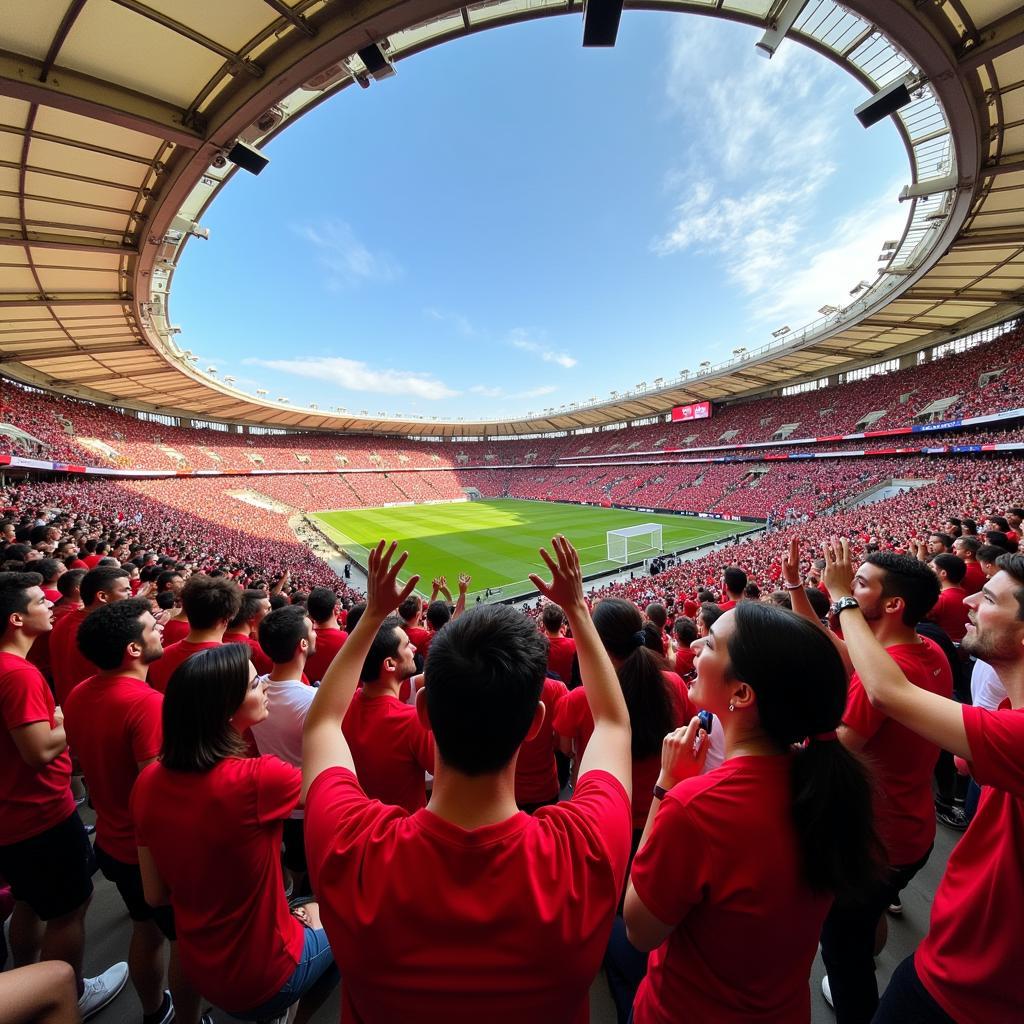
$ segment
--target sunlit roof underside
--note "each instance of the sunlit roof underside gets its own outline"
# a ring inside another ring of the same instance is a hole
[[[0,358],[5,374],[56,390],[149,411],[291,428],[383,431],[421,435],[516,434],[596,426],[660,413],[681,402],[746,395],[890,358],[1005,319],[1024,308],[1024,14],[1015,0],[951,0],[941,5],[885,0],[852,0],[841,8],[831,0],[668,0],[625,4],[630,8],[699,13],[767,27],[800,10],[784,45],[808,44],[849,70],[873,91],[908,73],[922,73],[929,83],[896,120],[908,152],[908,185],[940,178],[933,193],[907,202],[908,227],[883,274],[848,307],[733,364],[700,368],[648,390],[515,422],[361,418],[267,402],[199,373],[179,348],[169,327],[167,297],[175,265],[189,237],[182,224],[197,220],[232,173],[211,167],[215,156],[241,136],[260,145],[312,105],[350,87],[367,71],[355,52],[376,41],[401,73],[401,58],[461,35],[515,21],[560,14],[580,17],[580,0],[493,0],[452,9],[450,0],[365,0],[355,3],[302,0],[0,0]],[[359,88],[338,102],[359,102]]]

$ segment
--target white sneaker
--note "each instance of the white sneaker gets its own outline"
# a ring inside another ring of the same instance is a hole
[[[128,979],[128,966],[126,962],[121,962],[114,965],[97,977],[84,979],[84,991],[78,1002],[79,1010],[83,1022],[88,1020],[110,1003],[124,988]]]
[[[830,1008],[834,1008],[828,976],[826,974],[822,979],[821,987],[823,996]]]

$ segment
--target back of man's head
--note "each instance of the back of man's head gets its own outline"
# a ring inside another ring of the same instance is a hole
[[[54,558],[43,558],[35,562],[33,569],[38,572],[43,578],[44,585],[53,585],[56,581],[61,572],[63,565],[60,561]]]
[[[933,557],[932,563],[936,571],[944,572],[948,581],[957,586],[963,581],[966,571],[966,563],[955,554],[943,553]]]
[[[736,566],[728,566],[723,573],[723,581],[726,588],[730,595],[738,599],[742,596],[748,581],[748,577],[744,570]]]
[[[493,774],[508,764],[527,735],[536,712],[546,671],[547,645],[528,617],[505,605],[479,605],[452,621],[433,640],[426,668],[426,698],[430,723],[440,755],[448,766],[468,776]]]
[[[548,603],[543,609],[541,618],[544,629],[551,635],[557,634],[561,628],[565,620],[563,609],[555,603]]]
[[[325,587],[315,587],[309,593],[306,604],[311,619],[318,624],[327,622],[334,616],[338,601],[337,595],[331,590]]]
[[[237,583],[225,577],[214,577],[197,574],[190,577],[183,588],[181,599],[185,614],[191,628],[202,630],[211,629],[221,622],[230,623],[238,613],[241,602],[241,590]]]
[[[399,616],[409,625],[416,625],[422,610],[422,600],[417,594],[410,594],[399,606],[397,610]]]
[[[56,588],[60,593],[64,599],[69,599],[78,592],[82,581],[87,573],[87,570],[81,569],[70,569],[59,576],[56,583]]]
[[[121,579],[128,580],[129,574],[118,566],[97,566],[86,573],[80,584],[80,595],[84,605],[88,607],[101,600],[100,595],[104,595],[107,602],[115,599],[122,590],[126,597],[131,591],[125,588],[116,588],[116,581]]]
[[[286,664],[294,659],[301,640],[309,640],[308,616],[304,607],[293,605],[280,608],[269,613],[261,622],[258,629],[260,646],[275,665]]]
[[[390,615],[380,625],[364,661],[360,675],[361,682],[372,683],[379,681],[385,660],[389,658],[397,658],[404,631],[404,622],[399,616]]]
[[[667,612],[665,606],[659,602],[655,602],[648,605],[646,609],[646,618],[659,630],[663,630],[667,622]]]
[[[267,595],[264,591],[256,589],[246,589],[241,592],[241,598],[238,612],[229,624],[228,631],[235,631],[247,629],[250,622],[259,614],[260,604],[263,600],[267,599]]]
[[[428,624],[435,632],[438,631],[448,623],[451,618],[451,610],[446,602],[439,600],[435,600],[428,605],[426,616],[426,620]]]
[[[123,663],[128,645],[134,643],[141,645],[143,636],[143,616],[150,611],[150,601],[144,598],[131,598],[101,606],[86,616],[77,632],[76,641],[81,653],[91,662],[102,670],[109,671],[119,668]]]
[[[904,625],[913,627],[927,615],[939,598],[940,585],[937,577],[927,564],[912,556],[890,552],[877,552],[867,556],[866,563],[883,570],[882,597],[901,597],[904,603],[902,619]]]

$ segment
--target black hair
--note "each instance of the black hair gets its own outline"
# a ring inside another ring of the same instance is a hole
[[[280,593],[270,595],[269,599],[271,608],[272,611],[289,605],[289,602],[286,596]]]
[[[761,589],[755,582],[749,582],[744,589],[743,594],[746,599],[755,601],[760,599],[761,595]]]
[[[673,625],[673,631],[679,643],[687,646],[698,638],[698,633],[695,622],[692,618],[685,616],[678,616]]]
[[[372,683],[379,680],[384,660],[397,657],[401,641],[398,630],[404,630],[404,622],[399,616],[391,615],[382,622],[372,642],[361,669],[360,680],[366,683]]]
[[[706,630],[710,630],[713,625],[723,613],[721,608],[717,603],[711,602],[703,602],[700,606],[698,616]]]
[[[731,594],[742,595],[748,582],[747,574],[740,568],[736,566],[728,566],[723,572],[723,581],[727,591]]]
[[[360,602],[349,609],[346,620],[346,629],[350,634],[356,627],[365,610],[366,606],[364,602]]]
[[[301,591],[293,591],[289,598],[289,603],[292,605],[300,605],[305,609],[308,598],[308,593]]]
[[[660,630],[664,628],[667,622],[667,612],[664,604],[657,602],[653,602],[646,607],[646,618]]]
[[[122,664],[126,647],[131,643],[141,641],[143,633],[142,615],[150,611],[150,601],[144,598],[131,598],[103,605],[88,614],[79,626],[76,639],[78,648],[87,659],[102,670],[114,670]]]
[[[433,628],[435,632],[439,631],[451,620],[451,610],[446,602],[440,600],[436,600],[431,602],[428,606],[426,614],[426,619],[429,625]]]
[[[932,563],[936,568],[945,572],[950,582],[957,585],[962,582],[966,573],[966,564],[961,557],[948,553],[940,553],[933,558]]]
[[[175,596],[169,591],[166,590],[156,595],[155,599],[158,606],[161,610],[170,610],[174,608],[175,602]]]
[[[955,539],[955,543],[959,544],[962,550],[967,550],[976,556],[982,544],[977,537],[971,536],[962,536]]]
[[[965,535],[970,536],[976,536],[978,527],[975,519],[966,517],[961,519],[961,524]]]
[[[528,617],[508,606],[479,604],[454,620],[434,637],[425,669],[426,696],[431,728],[444,763],[468,777],[494,773],[509,763],[527,735],[538,705],[547,668],[547,644]]]
[[[742,602],[735,608],[735,630],[727,645],[733,677],[748,684],[754,692],[761,727],[777,745],[785,749],[809,739],[804,746],[794,748],[791,782],[793,822],[797,833],[804,878],[813,889],[841,897],[862,892],[880,877],[884,853],[874,828],[870,774],[863,761],[834,739],[813,739],[832,732],[839,726],[848,696],[845,666],[831,641],[821,629],[796,614],[766,603]]]
[[[175,570],[165,570],[159,571],[156,576],[157,592],[161,593],[169,588],[171,583],[175,577],[181,578],[181,573]]]
[[[212,629],[219,621],[231,622],[237,614],[241,603],[241,590],[236,582],[225,577],[215,577],[203,575],[193,575],[186,582],[181,594],[182,607],[191,628],[201,630]]]
[[[163,740],[161,758],[165,769],[184,772],[206,772],[227,757],[244,757],[246,749],[241,737],[231,724],[230,719],[244,701],[249,684],[250,662],[248,645],[227,644],[202,650],[189,657],[177,667],[168,682],[163,704]]]
[[[268,597],[263,590],[253,589],[246,589],[241,592],[241,598],[238,612],[229,624],[228,629],[230,631],[242,628],[257,614],[260,602]]]
[[[93,604],[96,600],[98,593],[110,591],[115,581],[123,578],[128,580],[129,574],[118,566],[96,566],[85,574],[80,585],[80,595],[85,607]]]
[[[43,581],[42,576],[34,572],[0,572],[0,637],[4,636],[9,626],[9,622],[11,614],[27,612],[30,602],[28,591],[34,587],[40,587]]]
[[[640,612],[631,602],[617,598],[608,598],[598,602],[593,611],[593,622],[603,645],[620,663],[617,674],[629,714],[632,731],[632,756],[636,761],[660,752],[664,738],[676,725],[672,698],[662,671],[664,666],[659,638],[657,653],[646,645],[646,634]],[[638,634],[645,634],[645,642],[640,646]]]
[[[35,562],[35,568],[43,578],[44,583],[52,581],[56,579],[62,565],[58,559],[48,557],[40,559]]]
[[[999,530],[1005,533],[1009,531],[1009,524],[1007,519],[1000,515],[993,514],[988,516],[988,521],[996,524]]]
[[[258,629],[259,644],[274,664],[283,664],[291,661],[301,640],[308,639],[307,612],[305,608],[300,606],[287,606],[271,612],[260,622]]]
[[[877,552],[869,555],[864,561],[882,570],[881,588],[883,597],[900,597],[904,600],[903,625],[914,626],[931,611],[939,597],[940,587],[938,580],[927,564],[912,556],[890,552]]]
[[[828,616],[830,608],[830,602],[828,598],[821,590],[816,587],[806,587],[805,592],[806,596],[814,612],[820,619],[824,619]]]
[[[565,620],[564,610],[558,605],[553,603],[549,603],[542,609],[541,619],[544,629],[550,634],[557,634]]]
[[[325,622],[332,617],[338,602],[338,597],[333,591],[325,587],[315,587],[309,593],[306,605],[313,621],[319,623]]]
[[[951,549],[954,537],[949,534],[939,531],[933,531],[929,533],[929,539],[936,538],[941,542],[943,546],[947,551]]]
[[[397,610],[398,614],[404,621],[409,622],[418,617],[422,608],[422,600],[417,594],[410,594],[399,606]]]
[[[988,545],[996,546],[1000,548],[1004,551],[1010,551],[1014,547],[1005,532],[1001,531],[986,531],[984,535],[985,540]]]
[[[87,574],[87,570],[81,569],[70,569],[59,577],[56,584],[56,588],[64,598],[68,598],[75,589],[80,587],[81,582]]]
[[[989,544],[982,544],[975,553],[975,557],[978,562],[983,562],[987,564],[995,564],[1000,556],[1006,553],[1005,548]]]
[[[1024,620],[1024,555],[1013,553],[1003,553],[996,560],[996,565],[1000,570],[1005,572],[1019,585],[1018,589],[1014,592],[1014,596],[1018,603],[1018,619]]]

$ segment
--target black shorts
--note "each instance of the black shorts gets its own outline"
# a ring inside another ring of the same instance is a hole
[[[7,878],[15,899],[27,903],[41,920],[48,921],[69,915],[87,902],[93,893],[92,877],[96,869],[95,856],[81,820],[76,810],[62,822],[38,835],[16,843],[0,847],[0,874]]]
[[[283,861],[286,868],[290,871],[303,874],[307,872],[304,838],[304,818],[289,818],[284,821],[283,836],[284,854]]]
[[[174,941],[176,937],[173,912],[170,906],[152,907],[145,901],[141,872],[138,865],[122,862],[111,857],[96,844],[95,849],[96,861],[104,876],[115,885],[128,911],[130,919],[138,922],[153,921],[167,939]]]

